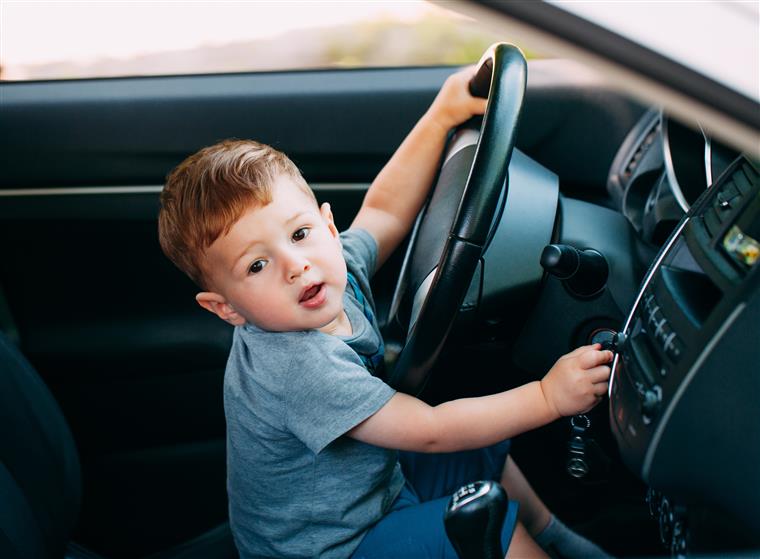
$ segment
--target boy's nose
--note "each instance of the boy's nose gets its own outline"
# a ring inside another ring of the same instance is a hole
[[[304,258],[300,258],[296,257],[291,259],[288,264],[287,273],[288,280],[292,282],[305,272],[309,270],[311,267],[310,263]]]

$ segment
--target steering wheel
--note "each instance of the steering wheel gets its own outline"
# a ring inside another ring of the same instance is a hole
[[[455,139],[450,144],[431,196],[419,215],[412,232],[391,305],[390,320],[405,321],[406,341],[387,373],[387,382],[398,390],[414,394],[422,390],[430,372],[446,341],[470,286],[485,249],[502,201],[506,199],[508,166],[512,155],[527,80],[527,62],[518,48],[506,43],[496,43],[484,54],[470,83],[470,92],[474,95],[488,98],[477,144],[461,147]],[[400,318],[401,301],[411,305],[408,321]],[[448,226],[448,235],[441,233]]]

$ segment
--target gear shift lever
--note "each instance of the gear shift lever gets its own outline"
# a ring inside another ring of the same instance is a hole
[[[501,547],[501,532],[507,508],[507,494],[501,485],[492,481],[479,481],[461,487],[453,495],[447,506],[444,518],[445,530],[460,559],[504,559],[504,553]]]

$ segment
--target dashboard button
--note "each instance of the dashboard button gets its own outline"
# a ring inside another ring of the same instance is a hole
[[[721,189],[719,196],[723,198],[725,201],[732,202],[734,198],[741,196],[741,195],[733,181],[728,181]]]
[[[666,319],[663,316],[659,321],[658,319],[656,326],[654,334],[655,339],[658,341],[662,340],[663,343],[667,335],[671,331]]]
[[[655,333],[655,337],[658,342],[663,349],[667,346],[667,341],[674,333],[665,319],[664,318],[662,322]]]
[[[717,214],[715,208],[709,207],[705,212],[703,216],[703,221],[704,225],[707,230],[708,234],[713,237],[717,234],[721,226],[721,221]]]
[[[714,206],[718,218],[721,222],[725,221],[732,212],[733,208],[732,202],[728,198],[723,192],[718,192],[716,198]]]
[[[677,362],[680,358],[683,351],[683,348],[677,336],[673,336],[667,344],[665,348],[666,353],[673,362]]]
[[[648,321],[649,331],[654,332],[658,326],[660,322],[664,320],[662,312],[660,312],[659,307],[655,305],[650,311],[648,317]]]
[[[640,395],[640,410],[644,423],[648,424],[659,409],[662,398],[662,389],[658,384],[642,391]]]
[[[742,167],[742,173],[734,173],[734,183],[738,190],[743,194],[745,194],[751,190],[752,190],[752,183],[748,177],[752,177],[755,176],[755,173],[749,165],[745,163]]]
[[[613,345],[613,341],[615,337],[616,332],[610,329],[602,328],[603,329],[598,329],[592,332],[589,343],[592,345],[598,343],[602,345],[602,349],[611,349]]]

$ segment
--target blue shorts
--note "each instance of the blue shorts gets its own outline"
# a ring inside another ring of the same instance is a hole
[[[377,524],[370,529],[351,559],[412,558],[458,559],[446,534],[443,521],[445,509],[453,493],[462,485],[479,480],[500,480],[510,446],[509,440],[485,449],[443,454],[400,453],[400,463],[406,479],[406,483],[390,510]],[[517,521],[518,503],[510,500],[502,531],[502,546],[506,553]]]

